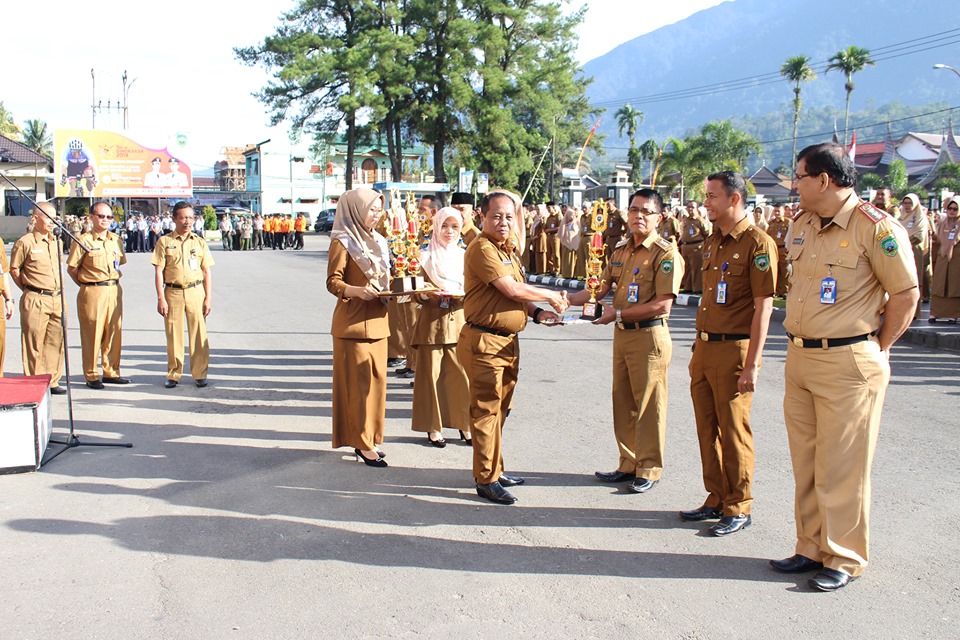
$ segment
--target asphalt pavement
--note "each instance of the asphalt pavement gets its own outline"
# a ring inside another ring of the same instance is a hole
[[[957,439],[960,354],[903,342],[892,350],[893,373],[875,462],[871,563],[864,576],[833,595],[810,591],[805,578],[773,573],[766,561],[793,555],[793,481],[781,408],[786,337],[774,321],[752,410],[757,454],[752,527],[726,539],[705,536],[709,523],[683,523],[676,512],[701,505],[703,490],[686,367],[693,338],[693,308],[675,307],[665,473],[652,492],[638,496],[596,481],[592,472],[616,467],[610,403],[612,327],[529,325],[522,335],[520,382],[505,433],[506,469],[527,479],[513,507],[480,501],[472,487],[470,451],[451,430],[445,450],[428,447],[424,435],[411,432],[409,381],[391,377],[388,390],[385,469],[369,468],[330,446],[331,315],[335,299],[325,291],[327,236],[310,235],[303,252],[221,252],[216,244],[209,387],[197,390],[187,375],[176,389],[164,390],[165,348],[148,255],[131,255],[123,277],[125,313],[122,371],[134,384],[97,391],[83,387],[76,319],[69,336],[75,426],[83,441],[132,442],[133,449],[79,448],[67,451],[36,473],[0,476],[0,637],[7,638],[364,638],[760,638],[955,638],[960,620],[960,595],[953,558],[960,521],[960,450]],[[8,324],[6,373],[20,372],[18,320]],[[53,397],[56,430],[68,426],[66,397]]]

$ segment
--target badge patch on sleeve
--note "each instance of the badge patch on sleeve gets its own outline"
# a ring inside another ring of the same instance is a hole
[[[660,265],[660,269],[662,273],[667,274],[671,273],[673,269],[673,259],[668,259],[662,261]]]
[[[768,254],[764,253],[756,253],[754,259],[754,265],[759,271],[764,272],[769,269],[770,263]]]
[[[888,232],[877,238],[882,251],[887,257],[895,257],[898,252],[898,245],[893,233]]]

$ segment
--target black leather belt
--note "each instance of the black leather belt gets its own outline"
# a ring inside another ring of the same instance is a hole
[[[108,286],[114,286],[118,285],[118,280],[107,280],[109,281],[91,282],[84,282],[79,284],[86,286],[101,286],[99,287]]]
[[[666,319],[662,318],[648,320],[637,322],[625,322],[616,324],[618,327],[625,330],[634,330],[654,327],[657,326],[666,326]]]
[[[479,330],[483,332],[502,337],[513,337],[516,333],[510,333],[475,324],[467,322],[466,324],[471,327],[475,329]]]
[[[749,334],[719,334],[704,332],[703,331],[696,333],[699,339],[706,342],[716,342],[733,341],[746,340],[750,338]]]
[[[701,244],[705,241],[701,240],[697,240],[699,241],[681,241],[680,245],[688,245]]]
[[[788,338],[792,344],[800,348],[823,348],[823,349],[850,345],[869,340],[873,334],[865,334],[857,336],[844,338],[816,339],[800,338],[787,333]]]
[[[29,285],[24,284],[24,288],[32,292],[47,296],[54,296],[60,294],[60,290],[53,291],[40,289]]]
[[[164,287],[169,287],[175,289],[189,289],[197,286],[203,283],[203,280],[183,285],[170,283],[164,283]]]

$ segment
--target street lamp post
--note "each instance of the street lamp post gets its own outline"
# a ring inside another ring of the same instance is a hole
[[[933,69],[947,69],[954,72],[960,78],[960,71],[953,67],[942,63],[938,63],[933,65]]]

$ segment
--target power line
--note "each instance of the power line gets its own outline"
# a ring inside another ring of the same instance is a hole
[[[646,104],[710,95],[740,89],[757,87],[785,81],[778,70],[742,78],[711,84],[625,99],[593,103],[592,106],[616,106],[629,103]],[[875,54],[874,61],[884,61],[924,51],[960,43],[960,27],[931,34],[907,41],[895,43],[876,48],[869,52]],[[830,62],[826,60],[813,63],[810,67],[820,73],[824,73]]]

